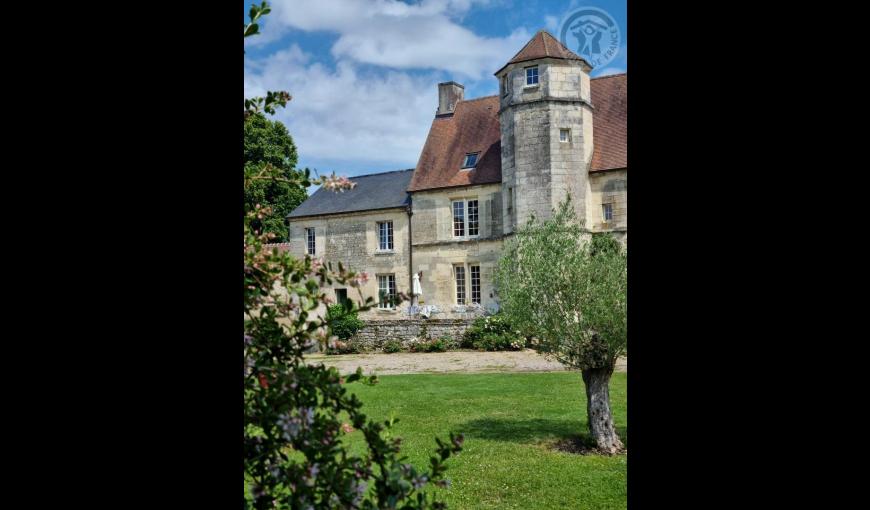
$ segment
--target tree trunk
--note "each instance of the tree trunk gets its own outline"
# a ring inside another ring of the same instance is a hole
[[[582,375],[586,390],[587,400],[587,414],[590,433],[597,446],[603,453],[616,454],[625,449],[614,428],[609,399],[609,383],[614,367],[612,363],[605,367],[583,370]]]

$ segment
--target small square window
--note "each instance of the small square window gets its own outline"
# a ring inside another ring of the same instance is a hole
[[[565,143],[570,141],[570,130],[568,129],[560,129],[559,136],[560,142],[565,142]]]
[[[602,207],[603,218],[605,222],[609,222],[612,221],[613,217],[612,204],[608,203],[607,204],[603,204]]]
[[[462,167],[463,169],[467,168],[471,168],[475,167],[478,157],[479,153],[468,153],[465,157]]]
[[[526,86],[537,85],[539,82],[538,66],[536,66],[526,68]]]

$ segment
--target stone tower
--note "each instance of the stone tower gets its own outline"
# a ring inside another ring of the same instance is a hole
[[[525,224],[532,215],[540,219],[550,218],[552,210],[570,193],[579,218],[585,219],[589,167],[593,153],[590,78],[591,65],[569,50],[550,34],[542,29],[505,66],[495,73],[499,81],[503,211],[504,231],[508,233]]]

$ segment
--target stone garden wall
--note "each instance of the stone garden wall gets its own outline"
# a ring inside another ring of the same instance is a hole
[[[377,351],[381,350],[385,342],[392,339],[401,341],[406,348],[420,336],[422,327],[425,323],[428,338],[436,339],[445,335],[460,341],[466,329],[472,324],[473,320],[459,319],[403,319],[399,320],[373,320],[365,321],[365,325],[350,341],[358,346],[363,351]]]

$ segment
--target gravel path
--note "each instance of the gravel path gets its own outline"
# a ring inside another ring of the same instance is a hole
[[[464,373],[505,372],[564,371],[564,366],[555,361],[551,361],[531,350],[517,351],[486,352],[468,351],[453,351],[442,353],[415,353],[326,355],[320,354],[307,355],[306,359],[311,363],[323,363],[328,366],[334,366],[343,374],[353,373],[359,365],[365,374],[375,373],[379,375],[422,373],[441,373],[460,372]],[[622,358],[617,363],[616,372],[626,372],[626,359]]]

